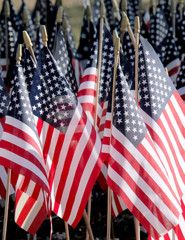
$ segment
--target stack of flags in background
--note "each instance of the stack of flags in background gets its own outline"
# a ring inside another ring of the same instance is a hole
[[[48,215],[52,233],[52,219],[54,214],[75,228],[81,220],[91,192],[98,185],[103,193],[111,188],[111,210],[114,218],[127,209],[137,218],[148,234],[148,239],[185,239],[185,203],[184,199],[185,187],[185,51],[184,45],[185,29],[185,12],[183,0],[174,6],[174,1],[162,0],[158,2],[152,1],[152,5],[145,9],[142,0],[113,1],[109,0],[95,0],[91,8],[90,1],[84,1],[84,14],[78,48],[75,44],[69,21],[60,1],[54,5],[48,0],[37,1],[32,15],[23,1],[18,14],[11,0],[4,0],[0,18],[0,142],[0,198],[4,200],[6,193],[8,172],[11,171],[10,194],[15,194],[14,220],[19,226],[32,235],[36,234]],[[128,27],[134,32],[134,18],[140,15],[141,33],[139,41],[138,86],[135,90],[135,51],[136,45],[130,37]],[[117,30],[120,37],[122,33],[123,12],[127,14],[128,22],[121,43],[119,62],[115,70],[113,31]],[[106,11],[101,33],[101,8],[104,4]],[[16,54],[19,45],[23,46],[22,60],[18,59]],[[26,46],[23,31],[28,33],[32,44]],[[42,25],[46,26],[48,38],[43,39]],[[116,72],[115,94],[112,94],[114,73]],[[135,102],[134,93],[138,90],[139,102]],[[62,12],[59,18],[59,8]]]

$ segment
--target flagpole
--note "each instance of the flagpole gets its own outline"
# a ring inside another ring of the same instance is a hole
[[[122,0],[121,9],[121,11],[127,13],[127,0]]]
[[[32,48],[33,45],[29,36],[27,32],[25,31],[23,31],[23,37],[26,47],[27,49],[28,47],[29,52],[31,55],[35,63],[37,64],[37,62],[34,52]]]
[[[89,5],[87,5],[85,12],[86,14],[88,27],[89,33],[89,44],[90,50],[92,46],[91,35],[90,22],[92,19],[92,13],[91,6]]]
[[[171,6],[172,20],[173,34],[174,37],[176,37],[176,4],[175,0],[172,0],[171,2]]]
[[[28,18],[27,10],[26,7],[24,7],[23,12],[22,20],[24,28],[24,30],[27,30]]]
[[[122,18],[120,30],[120,41],[123,46],[124,36],[124,35],[127,30],[127,17],[125,12],[122,12]]]
[[[111,111],[111,131],[112,133],[113,115],[114,106],[115,96],[115,88],[116,84],[117,70],[119,58],[120,48],[120,38],[119,38],[116,30],[114,30],[113,34],[114,52],[114,68],[113,77],[112,90],[112,94]],[[111,226],[111,190],[109,186],[108,189],[107,206],[107,240],[110,240],[111,230],[110,232]],[[110,138],[110,144],[111,142],[111,136]]]
[[[54,45],[53,50],[53,56],[55,54],[56,50],[57,41],[57,37],[58,31],[62,23],[63,19],[63,7],[61,6],[59,6],[57,12],[57,18],[56,19],[57,25],[55,33]]]
[[[94,127],[96,130],[97,123],[98,109],[98,105],[99,87],[100,77],[101,69],[102,51],[103,32],[103,27],[105,19],[106,14],[105,5],[104,7],[104,2],[101,0],[100,1],[100,21],[99,38],[98,56],[97,79],[96,90],[95,110],[94,119]],[[91,193],[88,200],[88,220],[90,223],[91,207]],[[86,240],[88,240],[89,236],[90,237],[86,231]]]
[[[135,49],[135,47],[136,41],[132,30],[130,24],[128,17],[126,17],[127,23],[127,27],[128,33],[131,39],[132,43]]]
[[[135,48],[135,100],[138,106],[139,101],[138,90],[138,69],[139,53],[139,41],[140,25],[140,21],[138,16],[135,17],[135,22],[134,26],[135,30],[135,37],[136,41]],[[137,218],[134,217],[134,221],[136,237],[136,240],[140,240],[140,224]]]
[[[184,0],[180,0],[179,3],[180,19],[182,20],[183,16],[183,10],[184,4]]]
[[[10,186],[11,176],[11,169],[8,169],[7,180],[6,196],[5,201],[5,207],[4,216],[3,227],[3,231],[2,240],[6,240],[7,227],[8,219],[9,203]],[[19,44],[17,49],[16,56],[16,63],[19,64],[20,64],[22,56],[22,46],[23,45]]]
[[[151,0],[152,13],[155,15],[156,13],[156,0]]]
[[[116,0],[112,0],[113,14],[113,18],[115,23],[115,18],[117,17],[119,21],[120,19],[120,13],[118,4]]]
[[[139,2],[138,12],[139,10],[139,14],[140,24],[142,22],[142,18],[144,11],[143,1],[141,0]]]

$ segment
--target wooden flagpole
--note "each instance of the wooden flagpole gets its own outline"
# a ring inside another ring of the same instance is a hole
[[[3,231],[2,240],[5,240],[6,239],[7,227],[8,219],[9,203],[10,186],[11,176],[11,169],[8,169],[7,182],[6,196],[5,201],[5,207],[4,216],[3,227]],[[16,56],[16,63],[19,64],[20,64],[22,56],[22,46],[23,45],[19,44],[17,49]]]
[[[156,13],[156,0],[151,0],[152,13],[155,15]]]
[[[128,17],[126,17],[127,23],[127,27],[128,33],[131,39],[132,43],[135,49],[135,47],[136,41],[132,30],[130,24]]]
[[[142,18],[144,11],[143,1],[141,0],[139,1],[139,5],[138,10],[139,14],[140,24],[142,22]]]
[[[42,25],[41,31],[42,35],[42,39],[44,46],[46,46],[47,48],[48,44],[47,46],[48,38],[48,37],[45,25]],[[66,235],[66,239],[69,240],[70,240],[69,230],[68,225],[68,223],[64,221]]]
[[[135,19],[135,26],[134,24],[135,32],[135,37],[136,41],[135,48],[135,100],[138,106],[139,99],[137,98],[139,97],[138,94],[138,69],[139,53],[139,41],[140,25],[140,21],[138,16],[136,16]],[[136,237],[136,240],[140,240],[140,224],[138,220],[134,216],[134,221]]]
[[[29,36],[27,32],[25,31],[23,31],[23,37],[26,47],[26,49],[27,47],[35,63],[37,64],[37,59],[36,61],[35,55],[32,48],[33,45]]]
[[[125,12],[122,12],[122,18],[120,30],[120,41],[123,46],[124,35],[127,30],[127,17]]]
[[[91,33],[90,22],[92,19],[92,13],[91,6],[89,5],[87,5],[85,12],[87,19],[88,28],[89,34],[89,45],[90,49],[92,46],[91,37]]]
[[[66,40],[66,45],[67,43],[67,37],[68,25],[67,20],[68,19],[64,18],[62,24],[63,31],[65,42]]]
[[[36,11],[36,22],[35,20],[36,24],[36,28],[37,30],[40,26],[40,12],[38,11]]]
[[[54,55],[56,51],[57,37],[58,32],[59,28],[62,24],[63,18],[63,7],[61,6],[59,6],[57,11],[57,15],[56,19],[57,25],[55,33],[54,45],[53,50],[53,55]]]
[[[117,33],[115,29],[113,33],[114,52],[114,68],[113,77],[112,90],[112,94],[111,111],[111,132],[112,132],[113,114],[114,107],[115,95],[115,88],[116,84],[117,70],[119,58],[120,48],[120,38],[119,38]],[[107,208],[107,240],[110,240],[111,231],[111,189],[108,187]],[[111,142],[111,136],[110,138],[110,144]]]
[[[112,8],[113,12],[113,19],[115,23],[116,16],[119,21],[121,18],[118,4],[116,0],[112,0],[112,6],[113,10]]]
[[[100,21],[99,38],[98,55],[97,79],[96,90],[95,110],[94,119],[94,128],[96,129],[97,124],[98,110],[99,85],[100,80],[101,66],[102,54],[102,50],[103,32],[103,27],[105,19],[106,14],[105,5],[104,7],[104,2],[101,0],[100,3]],[[90,222],[91,210],[91,193],[88,200],[88,222]],[[86,233],[86,240],[88,240],[90,236],[89,235],[87,231]],[[87,229],[88,231],[88,228]]]
[[[176,4],[175,0],[172,0],[171,2],[171,6],[172,20],[173,34],[174,37],[176,37]]]
[[[182,20],[183,16],[183,10],[184,4],[184,0],[180,0],[179,3],[180,19]]]
[[[26,7],[24,7],[23,11],[22,20],[24,28],[24,30],[27,30],[28,16]]]
[[[127,13],[127,0],[122,0],[121,9],[121,11]]]

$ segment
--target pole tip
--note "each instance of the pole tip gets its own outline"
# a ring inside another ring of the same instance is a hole
[[[87,5],[86,10],[85,8],[85,12],[87,19],[87,20],[91,20],[92,18],[92,10],[90,5]]]
[[[57,23],[62,23],[63,17],[63,7],[61,6],[59,6],[57,12],[57,18],[56,19]]]
[[[112,0],[113,11],[115,12],[119,12],[119,8],[118,4],[116,0]]]
[[[118,34],[116,30],[114,30],[113,33],[113,44],[115,49],[115,53],[118,54],[120,50],[120,37],[119,39]]]
[[[29,36],[27,32],[25,31],[23,31],[23,37],[26,47],[29,48],[33,46],[33,45]]]
[[[41,31],[42,35],[42,40],[44,45],[47,46],[48,37],[47,32],[45,25],[42,25]]]
[[[16,53],[16,61],[19,65],[22,59],[22,44],[18,44],[17,50]]]
[[[137,16],[135,17],[134,30],[135,28],[135,33],[140,33],[140,23],[139,16]]]
[[[100,17],[105,19],[106,15],[106,11],[105,7],[104,2],[103,0],[100,0]]]
[[[23,14],[22,18],[23,24],[27,24],[28,22],[28,14],[27,10],[28,12],[26,5],[23,10]]]
[[[125,31],[126,30],[128,21],[126,20],[128,19],[126,14],[124,11],[120,14],[122,14],[121,29],[121,31]]]
[[[36,24],[36,28],[38,28],[40,25],[40,12],[38,11],[36,11],[36,21],[35,19]]]
[[[127,0],[122,0],[121,9],[121,11],[127,12]]]
[[[176,14],[176,1],[175,0],[171,0],[171,12],[172,14]]]
[[[10,15],[10,6],[8,0],[5,1],[5,5],[4,12],[6,17],[9,17]]]

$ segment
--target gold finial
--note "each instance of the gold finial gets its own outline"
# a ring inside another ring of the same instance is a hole
[[[121,11],[127,12],[127,0],[122,0],[121,9]]]
[[[144,11],[143,1],[141,0],[139,1],[139,5],[138,10],[140,15],[141,15],[145,12]]]
[[[112,4],[114,12],[119,12],[119,8],[118,4],[116,0],[112,0]]]
[[[103,0],[100,0],[100,17],[105,19],[106,15],[106,11],[105,7],[104,2]]]
[[[88,21],[92,20],[92,10],[90,5],[87,5],[87,6],[85,10],[85,15],[86,13],[87,20],[90,20]]]
[[[28,14],[26,6],[25,6],[23,10],[23,14],[22,19],[24,25],[26,25],[28,22]]]
[[[65,17],[63,20],[63,24],[62,27],[63,25],[63,30],[64,34],[66,34],[68,30],[68,26],[67,19]]]
[[[113,43],[115,51],[115,54],[119,54],[120,48],[120,37],[119,39],[118,34],[116,30],[114,30],[113,33]]]
[[[176,1],[175,0],[171,0],[171,12],[172,14],[176,14]]]
[[[63,8],[64,7],[60,6],[58,8],[56,21],[58,22],[56,23],[62,23],[63,17]]]
[[[44,45],[47,47],[48,36],[47,33],[45,25],[42,25],[41,31],[42,35],[42,40]]]
[[[36,11],[36,28],[39,28],[40,24],[40,12],[38,11]]]
[[[120,30],[125,32],[127,27],[128,22],[127,19],[128,19],[126,13],[124,12],[122,12],[122,16],[121,27],[120,29],[122,29]]]
[[[18,45],[16,53],[16,60],[17,64],[21,64],[20,63],[22,59],[22,44],[18,44]]]
[[[4,7],[5,16],[8,17],[10,16],[10,8],[8,0],[6,0],[5,3],[5,9]]]
[[[33,45],[29,36],[27,32],[25,31],[23,31],[23,37],[26,47],[29,48],[33,46]]]
[[[134,30],[135,28],[135,33],[140,33],[140,23],[139,16],[137,16],[135,17]]]

